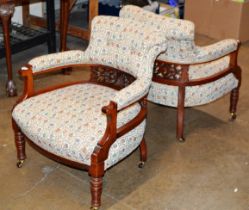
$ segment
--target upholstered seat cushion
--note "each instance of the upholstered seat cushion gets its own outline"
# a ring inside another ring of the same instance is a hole
[[[90,165],[90,161],[91,155],[98,141],[103,137],[107,123],[106,115],[100,110],[103,106],[108,105],[110,100],[114,97],[117,90],[94,84],[83,84],[75,85],[56,90],[30,98],[17,105],[13,111],[13,117],[16,122],[24,134],[31,140],[42,148],[54,154],[86,165]],[[109,157],[105,163],[105,168],[108,168],[132,152],[140,143],[143,137],[145,126],[145,121],[125,135],[116,140],[112,146],[109,153]],[[117,128],[134,118],[140,109],[140,104],[136,104],[118,113]]]

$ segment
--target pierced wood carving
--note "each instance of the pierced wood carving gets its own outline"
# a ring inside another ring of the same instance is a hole
[[[154,67],[154,77],[158,78],[162,78],[172,80],[179,80],[181,79],[182,67],[181,65],[177,64],[178,65],[164,62],[156,61]]]
[[[104,66],[93,66],[91,70],[91,77],[90,81],[95,82],[109,86],[113,87],[117,89],[121,89],[127,86],[132,83],[135,79],[132,75],[129,74],[113,68]]]

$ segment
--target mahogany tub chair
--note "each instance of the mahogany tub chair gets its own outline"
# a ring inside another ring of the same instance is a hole
[[[231,121],[236,118],[236,111],[241,81],[241,70],[237,63],[237,59],[239,47],[239,41],[232,39],[223,40],[211,45],[202,47],[195,45],[194,40],[194,24],[186,20],[181,20],[163,16],[157,15],[134,6],[127,6],[122,9],[120,13],[120,17],[126,18],[146,23],[151,26],[155,26],[159,31],[166,31],[166,33],[161,32],[161,35],[166,37],[168,45],[167,50],[159,56],[155,63],[153,77],[153,81],[148,96],[148,100],[157,104],[173,107],[177,107],[177,127],[176,135],[178,140],[184,142],[184,117],[185,107],[191,107],[206,104],[220,98],[231,91],[230,104]]]
[[[147,156],[144,134],[146,121],[146,98],[152,78],[153,66],[156,58],[159,53],[166,49],[165,39],[153,29],[133,20],[116,17],[98,16],[93,20],[91,36],[89,45],[85,51],[75,50],[41,56],[33,59],[19,71],[21,76],[25,78],[25,86],[23,95],[13,109],[12,117],[18,161],[17,166],[21,168],[26,158],[25,145],[26,140],[43,154],[61,163],[88,171],[90,177],[90,185],[92,198],[91,209],[98,209],[101,204],[102,178],[105,171],[126,157],[138,147],[140,147],[141,168]],[[41,90],[33,90],[33,77],[41,74],[58,70],[69,67],[85,67],[90,65],[91,71],[91,79],[87,82],[78,81],[74,83],[66,84]]]

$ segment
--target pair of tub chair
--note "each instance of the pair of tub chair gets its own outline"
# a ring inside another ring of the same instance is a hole
[[[236,60],[238,43],[233,40],[224,41],[212,46],[202,48],[194,46],[194,26],[190,22],[158,16],[134,6],[126,6],[121,10],[120,17],[97,16],[93,21],[90,41],[89,45],[85,51],[75,50],[42,56],[33,59],[19,71],[25,82],[23,94],[13,109],[12,118],[18,160],[17,166],[21,168],[26,158],[25,147],[26,140],[40,152],[57,161],[70,166],[88,171],[90,177],[91,201],[91,209],[98,209],[101,204],[102,180],[106,170],[113,166],[133,152],[136,148],[140,147],[140,167],[142,167],[147,157],[146,145],[144,135],[146,121],[147,107],[146,98],[149,92],[149,100],[158,103],[171,106],[178,106],[178,119],[182,124],[184,107],[209,102],[219,97],[227,92],[232,91],[232,104],[231,112],[235,113],[239,84]],[[90,67],[91,71],[90,81],[78,81],[41,90],[34,90],[34,76],[71,67]],[[211,96],[215,89],[217,93]],[[197,99],[202,95],[204,99]]]

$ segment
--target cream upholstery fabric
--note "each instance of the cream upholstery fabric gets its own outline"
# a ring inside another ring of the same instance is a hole
[[[226,56],[212,62],[207,62],[209,63],[190,65],[189,68],[189,78],[190,80],[199,79],[214,75],[215,74],[222,71],[227,68],[229,67],[230,57],[228,56]]]
[[[210,61],[221,57],[237,49],[238,41],[233,39],[227,39],[208,46],[202,47],[196,46],[194,42],[194,25],[192,22],[185,20],[181,20],[168,17],[162,16],[143,10],[136,6],[129,5],[122,8],[120,12],[120,17],[122,17],[146,23],[150,26],[154,26],[161,34],[167,38],[168,48],[167,46],[167,51],[159,56],[159,60],[164,60],[170,62],[182,63],[191,64]]]
[[[29,63],[32,67],[32,69],[33,73],[37,73],[50,68],[60,67],[61,66],[73,64],[79,64],[84,62],[84,58],[86,60],[84,52],[80,50],[69,50],[71,51],[67,51],[58,53],[54,53],[47,55],[43,55],[35,58],[29,61]]]
[[[185,64],[194,64],[204,62],[208,62],[217,59],[226,55],[236,50],[238,46],[238,41],[233,39],[226,39],[207,46],[202,47],[198,46],[194,46],[193,42],[192,44],[192,48],[184,47],[181,46],[185,45],[183,43],[188,46],[191,43],[187,42],[183,42],[183,40],[179,49],[179,45],[175,41],[175,46],[169,46],[168,50],[164,53],[159,56],[159,59],[162,60],[170,62],[180,63]]]
[[[167,43],[168,45],[167,50],[164,55],[164,58],[158,57],[161,59],[165,59],[165,55],[169,59],[175,59],[177,58],[182,59],[188,56],[189,51],[192,51],[195,47],[193,42],[194,38],[194,24],[189,21],[176,19],[158,15],[142,9],[139,7],[130,5],[122,8],[120,12],[120,17],[131,19],[135,21],[139,21],[142,23],[147,23],[147,27],[153,27],[163,36],[167,39]]]
[[[208,83],[204,85],[190,86],[186,88],[185,103],[185,107],[188,107],[205,104],[215,100],[230,92],[233,88],[237,87],[238,83],[237,79],[236,79],[232,73],[214,82]],[[152,82],[151,88],[149,92],[148,99],[150,101],[164,105],[176,107],[178,102],[178,87],[169,85]],[[224,70],[229,66],[230,57],[227,56],[212,62],[203,64],[191,65],[189,69],[189,80],[200,79],[209,76]]]
[[[138,22],[132,20],[115,17],[97,16],[92,22],[92,28],[90,42],[86,51],[70,51],[61,53],[57,53],[39,57],[32,59],[29,63],[33,68],[33,73],[45,70],[48,68],[53,68],[69,64],[73,65],[74,64],[86,63],[91,64],[101,64],[113,67],[124,71],[131,74],[137,78],[136,81],[129,86],[123,89],[116,94],[113,100],[118,104],[118,108],[121,109],[144,95],[148,92],[150,85],[152,74],[149,70],[153,68],[154,62],[159,53],[165,50],[167,45],[165,38],[156,33],[156,29],[153,27],[147,27],[147,24]]]
[[[189,68],[189,80],[205,78],[228,68],[230,59],[229,56],[223,57],[227,54],[236,50],[238,46],[238,41],[233,39],[227,39],[208,46],[200,47],[195,45],[194,40],[194,25],[192,22],[184,20],[180,20],[168,17],[158,15],[145,11],[138,7],[129,5],[123,8],[120,13],[120,16],[126,18],[143,22],[147,22],[147,24],[155,27],[161,34],[167,38],[167,44],[168,42],[167,50],[158,57],[159,60],[182,64],[191,64]],[[231,74],[219,80],[203,85],[186,87],[185,106],[193,106],[208,103],[219,98],[229,92],[236,87],[237,87],[238,83],[237,79]],[[153,82],[149,94],[148,99],[153,102],[165,105],[176,107],[178,102],[178,87]],[[201,62],[209,62],[202,64],[197,64]]]
[[[214,82],[202,85],[194,86],[190,86],[186,87],[185,102],[185,107],[189,107],[193,106],[202,105],[213,101],[221,97],[230,92],[234,88],[238,86],[238,82],[231,73],[228,75]],[[153,82],[148,96],[148,100],[152,102],[164,105],[173,107],[177,107],[178,101],[178,86],[171,86],[163,84]]]
[[[166,49],[166,39],[160,36],[154,29],[132,20],[115,17],[98,16],[92,22],[92,31],[89,45],[85,52],[77,50],[43,56],[32,59],[29,63],[32,67],[33,73],[41,72],[50,68],[54,68],[66,65],[87,64],[101,64],[120,69],[133,75],[136,79],[131,85],[119,91],[106,87],[92,84],[87,84],[75,85],[32,97],[18,104],[13,111],[13,117],[16,122],[24,134],[38,145],[48,151],[62,157],[81,163],[89,165],[92,152],[102,138],[105,132],[107,124],[107,120],[106,115],[102,113],[101,108],[109,104],[110,100],[116,102],[119,109],[123,108],[131,103],[147,94],[151,83],[152,74],[154,62],[159,53]],[[135,128],[121,137],[117,139],[110,149],[108,158],[105,163],[105,168],[108,168],[131,153],[140,143],[144,134],[145,124],[145,120]],[[117,128],[134,118],[141,108],[137,103],[119,112],[117,118]],[[23,71],[27,70],[24,66]]]
[[[165,33],[160,35],[165,36],[167,36],[167,38],[177,40],[190,40],[188,41],[194,40],[194,25],[191,21],[175,19],[173,18],[169,18],[165,16],[161,16],[148,11],[146,11],[137,6],[131,5],[127,5],[122,8],[120,12],[120,17],[130,19],[144,23],[147,23],[148,26],[156,27],[157,30]]]
[[[107,122],[106,115],[102,113],[101,108],[109,103],[110,100],[115,96],[116,90],[103,86],[91,84],[82,84],[80,85],[75,85],[30,98],[16,106],[13,112],[13,117],[25,135],[42,148],[52,153],[80,163],[90,165],[90,157],[98,141],[103,137],[106,127]],[[109,157],[105,164],[106,168],[111,166],[121,159],[125,157],[135,149],[139,145],[144,133],[145,121],[133,130],[118,139],[112,146],[110,150]],[[140,109],[140,105],[136,104],[120,112],[117,119],[117,127],[120,127],[135,117]]]

